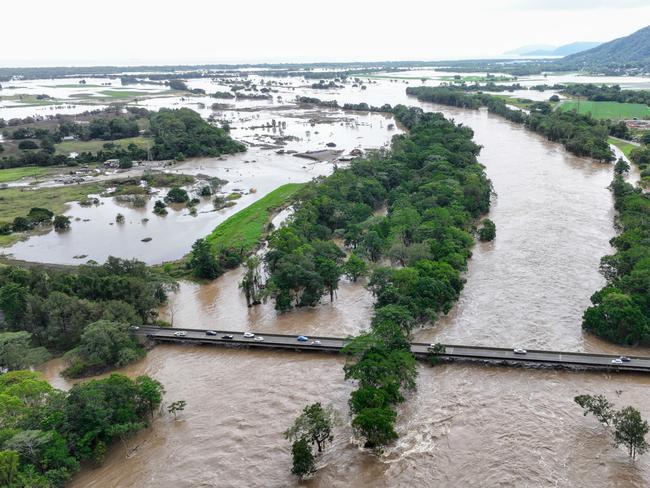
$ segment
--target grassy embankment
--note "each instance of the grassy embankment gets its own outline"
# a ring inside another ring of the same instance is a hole
[[[233,215],[216,227],[210,235],[206,238],[215,250],[230,247],[242,248],[247,252],[252,251],[261,239],[274,211],[280,207],[301,188],[303,184],[290,183],[279,187],[257,201]]]
[[[650,117],[650,107],[644,104],[611,102],[607,101],[569,100],[561,103],[558,108],[561,110],[576,110],[581,114],[591,113],[592,117],[599,119],[609,119],[614,120]]]
[[[629,159],[631,151],[638,147],[638,146],[617,138],[609,137],[608,139],[608,143],[615,146],[622,151],[625,156]]]
[[[0,222],[12,222],[16,217],[27,215],[31,208],[37,207],[46,208],[57,214],[63,213],[66,209],[69,202],[85,199],[90,194],[102,192],[103,186],[94,184],[72,185],[61,187],[36,189],[20,188],[11,188],[0,190]],[[0,236],[0,246],[8,246],[24,237],[20,232],[4,236]]]
[[[233,215],[217,226],[206,238],[216,252],[220,249],[231,247],[242,249],[245,254],[251,253],[262,240],[267,231],[267,226],[275,212],[282,207],[293,197],[304,184],[290,183],[279,187],[252,204]],[[177,261],[165,263],[161,266],[166,273],[176,278],[191,278],[191,273],[185,266],[187,256]]]

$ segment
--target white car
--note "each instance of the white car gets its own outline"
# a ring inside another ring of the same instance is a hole
[[[611,360],[611,363],[616,364],[623,364],[623,360],[619,358],[616,358]]]
[[[254,338],[255,336],[255,334],[250,332],[247,332],[243,334],[243,337],[246,338]]]
[[[178,337],[183,337],[187,335],[185,331],[176,331],[178,332],[174,332],[174,335]]]
[[[521,354],[519,355],[527,354],[527,350],[520,348],[516,348],[512,351],[516,354]]]
[[[314,340],[310,343],[313,345],[320,345],[321,343],[321,341],[319,340]]]
[[[264,338],[261,336],[255,336],[254,340],[257,341],[264,341]]]

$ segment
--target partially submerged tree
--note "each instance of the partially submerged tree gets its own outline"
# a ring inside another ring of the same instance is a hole
[[[239,285],[245,295],[248,308],[249,307],[260,304],[262,302],[265,286],[261,268],[261,261],[260,257],[254,255],[245,260],[245,265],[246,271]]]
[[[185,400],[179,400],[171,403],[168,407],[168,412],[174,415],[174,418],[176,421],[177,417],[177,413],[185,410],[186,404],[187,404]]]
[[[312,445],[316,443],[319,453],[322,452],[325,443],[333,440],[332,430],[336,422],[336,411],[330,406],[324,407],[318,402],[307,406],[303,409],[303,413],[296,419],[293,425],[284,434],[286,438],[292,441],[303,438],[308,440]]]
[[[315,471],[315,462],[311,447],[306,439],[302,438],[295,441],[292,445],[292,456],[293,462],[292,469],[292,473],[301,478],[304,478]]]
[[[639,411],[632,407],[628,406],[617,412],[614,418],[614,424],[615,428],[614,435],[615,445],[618,446],[622,444],[627,448],[629,456],[634,460],[638,454],[646,452],[649,446],[644,437],[650,429],[648,422],[642,419]]]
[[[644,420],[638,410],[630,406],[625,407],[618,411],[614,410],[613,405],[604,395],[578,395],[573,400],[584,409],[584,415],[591,413],[602,423],[609,427],[614,427],[612,432],[615,446],[623,445],[627,448],[629,456],[634,460],[638,454],[642,454],[647,451],[649,446],[645,439],[645,437],[650,430],[648,422]]]

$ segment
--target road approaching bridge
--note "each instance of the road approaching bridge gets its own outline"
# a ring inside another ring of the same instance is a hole
[[[624,361],[620,361],[621,356],[601,354],[532,350],[517,353],[514,349],[474,346],[444,345],[444,351],[437,355],[442,361],[468,361],[518,366],[542,367],[587,370],[634,372],[650,373],[650,357],[628,356]],[[266,334],[255,334],[255,337],[244,337],[244,332],[214,330],[148,327],[141,327],[136,334],[158,342],[201,344],[278,349],[285,349],[297,351],[329,352],[338,353],[352,339],[327,337],[310,336],[304,341],[299,341],[296,335]],[[431,357],[430,344],[413,342],[410,349],[418,359],[426,360]]]

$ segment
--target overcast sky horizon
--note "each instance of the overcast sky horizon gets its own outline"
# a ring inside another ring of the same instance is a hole
[[[308,2],[293,0],[249,0],[242,4],[190,0],[171,2],[167,0],[115,0],[103,4],[77,0],[32,0],[27,8],[25,3],[13,2],[2,5],[4,49],[0,53],[0,67],[174,64],[378,61],[467,59],[503,56],[505,52],[527,45],[561,45],[578,41],[607,41],[630,34],[650,23],[650,0],[461,0],[443,5],[412,0],[388,3],[382,0],[330,0],[312,7]]]

